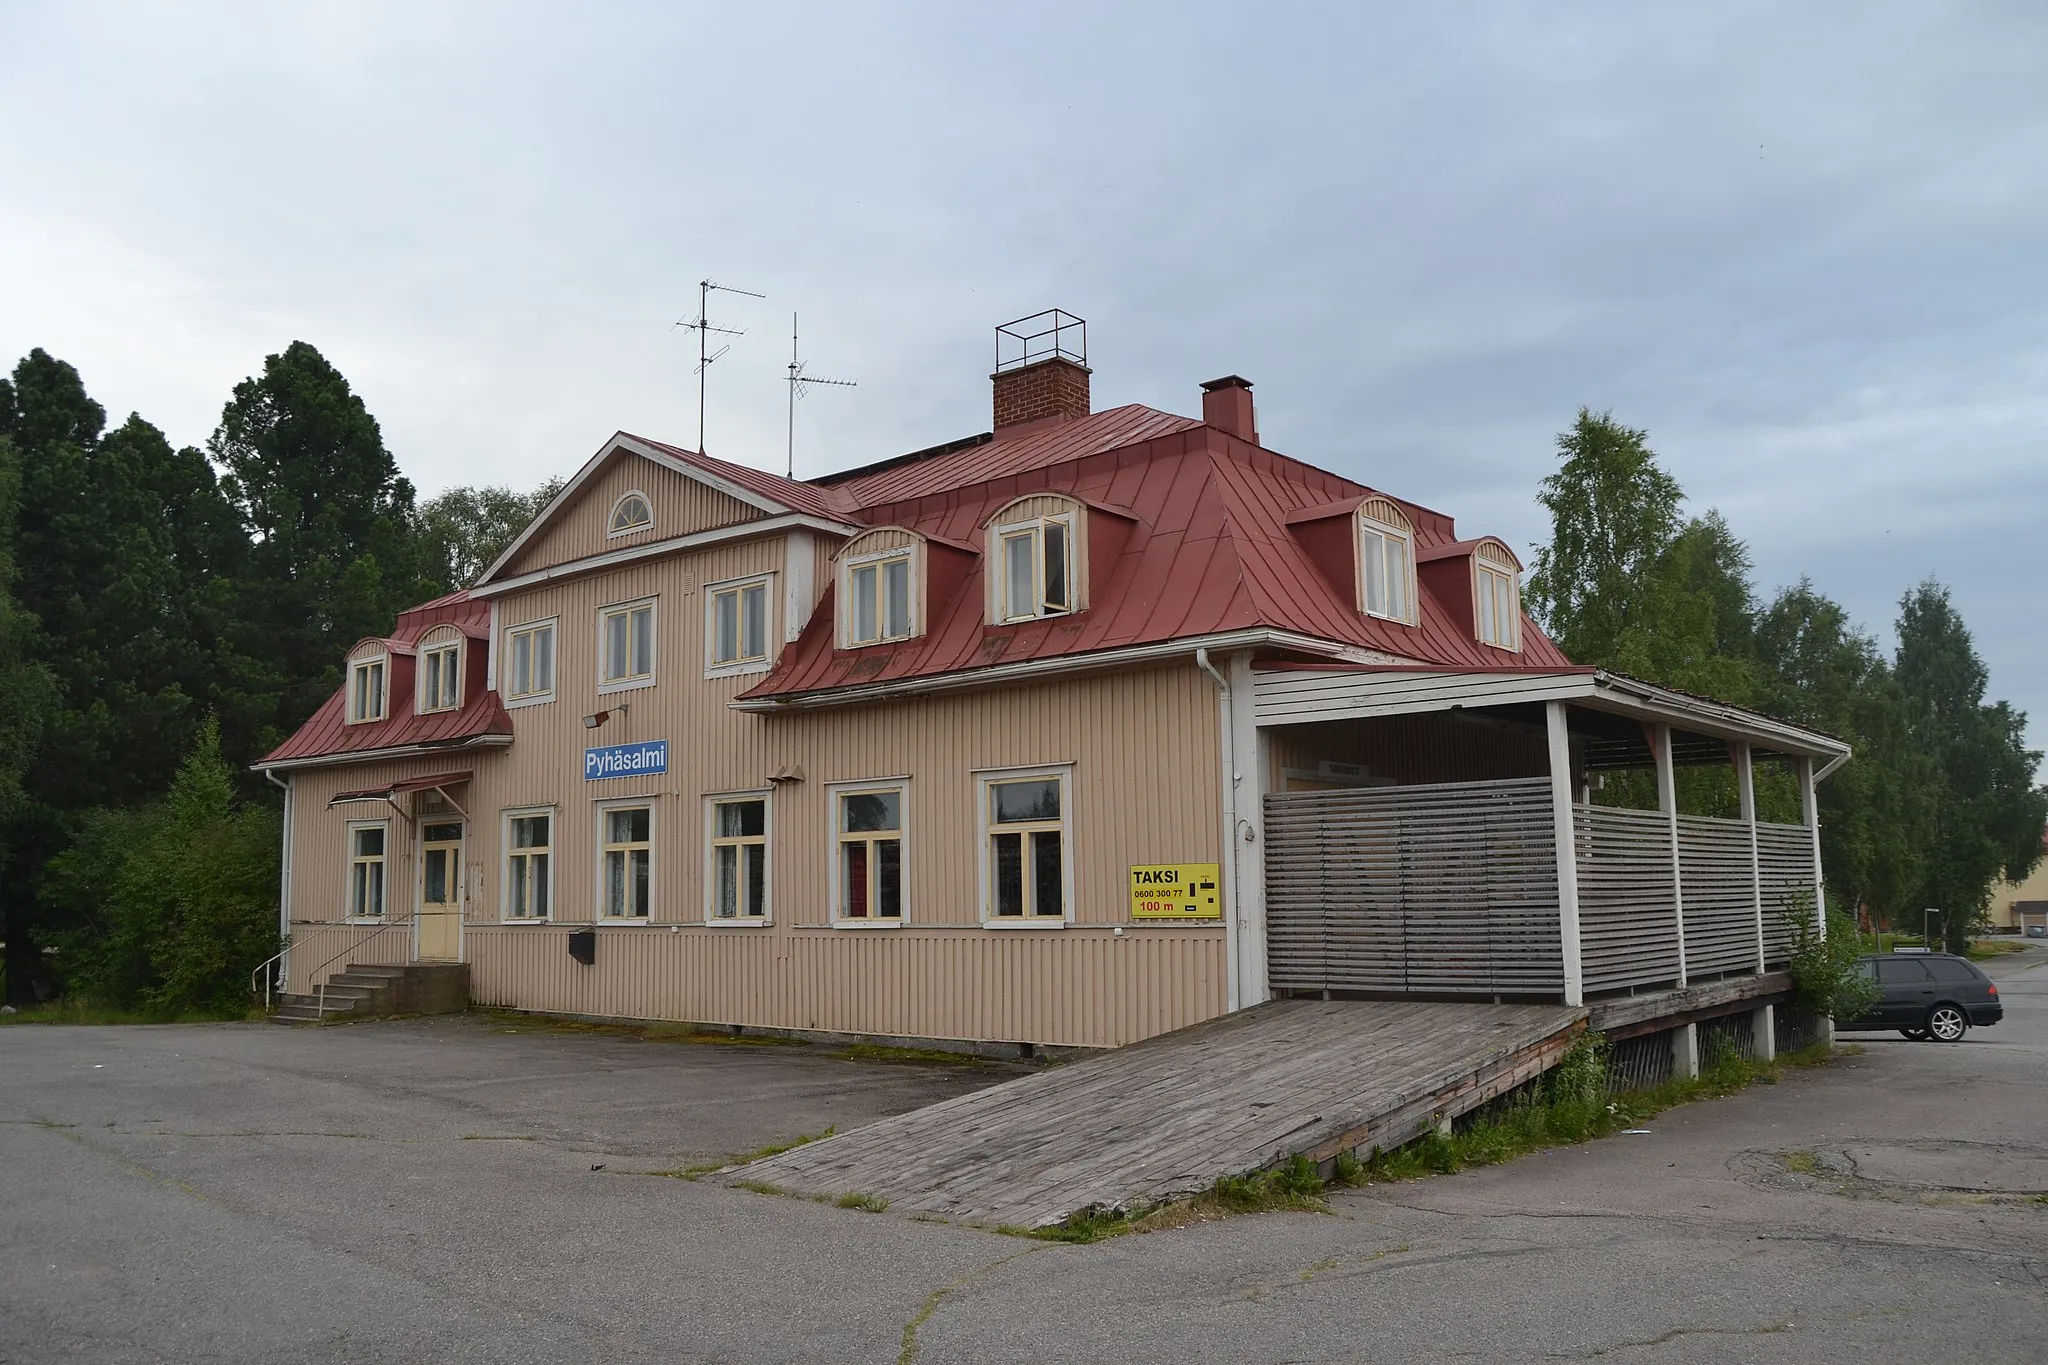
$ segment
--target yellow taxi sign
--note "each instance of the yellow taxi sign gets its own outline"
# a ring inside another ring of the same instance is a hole
[[[1213,863],[1131,866],[1130,871],[1131,917],[1135,920],[1220,920],[1222,916],[1220,898],[1220,865]]]

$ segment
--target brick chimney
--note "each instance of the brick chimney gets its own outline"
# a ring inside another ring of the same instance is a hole
[[[1081,418],[1091,413],[1090,374],[1087,362],[1085,321],[1056,308],[996,328],[996,367],[993,376],[993,427],[997,430],[1050,417]]]
[[[997,430],[1047,417],[1081,418],[1091,413],[1090,369],[1061,356],[993,373],[993,426]]]
[[[1251,381],[1236,375],[1228,375],[1202,384],[1203,396],[1203,420],[1206,425],[1228,433],[1253,444],[1258,443]]]

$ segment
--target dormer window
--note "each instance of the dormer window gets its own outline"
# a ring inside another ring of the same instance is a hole
[[[418,709],[422,713],[452,710],[459,706],[461,697],[461,642],[458,637],[423,645],[419,655],[420,696]]]
[[[1504,546],[1489,541],[1478,544],[1473,555],[1476,635],[1480,642],[1507,650],[1519,650],[1519,566]]]
[[[1360,602],[1367,615],[1408,623],[1415,621],[1414,548],[1412,525],[1396,504],[1384,498],[1371,498],[1359,508]]]
[[[386,718],[386,692],[387,660],[385,656],[379,656],[355,661],[350,664],[347,698],[347,719],[352,724],[380,721]]]
[[[623,495],[614,505],[608,521],[608,536],[624,535],[649,528],[652,523],[651,506],[646,496],[637,490]]]
[[[917,578],[920,557],[917,538],[911,533],[893,528],[882,528],[859,537],[847,547],[852,551],[841,560],[840,579],[839,635],[841,647],[850,648],[908,639],[918,632],[919,588]]]
[[[1070,612],[1076,608],[1073,567],[1074,519],[1070,513],[996,527],[995,535],[996,557],[1000,579],[996,617],[999,622],[1019,621]]]

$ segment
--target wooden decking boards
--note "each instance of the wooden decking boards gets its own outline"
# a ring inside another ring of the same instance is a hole
[[[1283,1000],[946,1101],[736,1168],[720,1177],[728,1182],[763,1182],[795,1193],[833,1197],[855,1192],[889,1199],[891,1210],[979,1223],[1043,1226],[1090,1207],[1122,1208],[1159,1202],[1204,1190],[1222,1176],[1245,1172],[1301,1152],[1325,1161],[1344,1148],[1395,1145],[1510,1088],[1554,1063],[1584,1024],[1586,1011],[1562,1006]]]

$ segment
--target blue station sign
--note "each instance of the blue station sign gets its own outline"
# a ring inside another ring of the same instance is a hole
[[[584,757],[584,780],[589,781],[667,773],[669,741],[659,740],[586,749]]]

